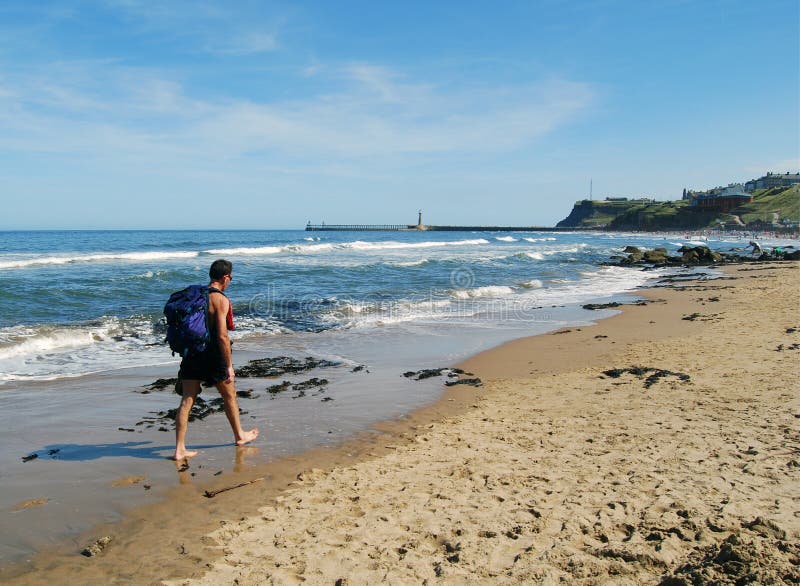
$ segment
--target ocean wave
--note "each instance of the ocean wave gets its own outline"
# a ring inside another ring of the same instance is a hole
[[[392,266],[399,267],[415,267],[425,265],[430,261],[424,258],[420,259],[408,261],[399,261],[386,263]]]
[[[505,242],[516,242],[519,240],[511,236],[504,236],[502,237],[495,237],[495,240]]]
[[[239,255],[272,255],[281,253],[304,254],[311,254],[341,250],[363,251],[367,252],[374,251],[411,249],[488,244],[486,239],[468,239],[470,240],[448,241],[402,242],[395,241],[375,242],[357,240],[352,242],[309,244],[289,244],[277,246],[243,247],[206,250],[207,254],[232,256]]]
[[[107,253],[100,253],[72,256],[44,256],[31,258],[10,260],[0,260],[0,269],[13,269],[44,265],[61,265],[73,263],[105,261],[155,261],[199,257],[199,252],[183,251],[155,251],[151,252]]]
[[[11,360],[39,359],[44,356],[58,354],[92,346],[106,342],[115,343],[127,339],[139,344],[160,341],[162,337],[155,335],[151,318],[140,316],[122,320],[116,317],[105,317],[89,324],[70,326],[11,327],[0,330],[0,361]]]
[[[170,275],[172,271],[164,270],[147,270],[145,272],[129,276],[112,277],[111,280],[118,281],[134,281],[147,280],[166,277]]]
[[[587,245],[583,244],[575,246],[550,249],[545,249],[530,251],[523,251],[506,258],[514,258],[524,260],[543,260],[547,257],[550,257],[558,255],[575,254],[584,252]]]
[[[399,242],[395,241],[377,242],[356,241],[351,243],[345,243],[339,246],[363,251],[382,250],[405,249],[425,248],[455,246],[463,246],[489,244],[488,240],[481,238],[453,241],[435,241],[413,242]]]
[[[502,297],[510,295],[514,293],[514,288],[507,286],[494,285],[490,286],[485,286],[469,289],[461,289],[453,291],[451,294],[455,299],[469,299],[491,297]]]
[[[339,329],[363,328],[423,320],[437,319],[441,317],[452,315],[453,302],[449,299],[401,299],[397,300],[371,301],[362,302],[353,300],[346,302],[336,308],[321,315],[320,319],[327,322],[333,327]]]
[[[588,245],[584,243],[580,243],[574,246],[546,249],[541,250],[541,254],[548,256],[552,256],[562,254],[574,254],[582,252],[586,249]]]
[[[164,333],[160,326],[149,316],[134,316],[129,318],[105,317],[93,323],[73,326],[48,326],[28,327],[16,326],[0,329],[0,381],[45,381],[77,377],[117,369],[175,363],[180,359],[173,356],[164,342]],[[231,339],[242,340],[255,335],[283,333],[289,331],[276,322],[246,315],[236,317],[237,329],[231,332]]]
[[[579,273],[580,279],[552,279],[548,281],[548,286],[529,293],[536,296],[538,301],[544,304],[550,303],[567,304],[581,303],[587,300],[607,298],[610,296],[633,291],[663,276],[669,269],[646,271],[632,270],[626,267],[607,266],[595,271],[583,271]]]
[[[323,244],[295,245],[287,245],[282,248],[282,251],[302,254],[324,252],[334,250],[338,246],[328,243]]]
[[[541,252],[521,252],[514,256],[517,258],[533,260],[544,260],[544,254]]]
[[[523,240],[533,243],[539,242],[550,241],[555,241],[558,240],[554,237],[533,238],[529,237],[524,237]]]
[[[260,247],[242,247],[232,248],[214,249],[206,250],[205,252],[212,255],[226,256],[241,255],[266,255],[279,253],[285,250],[285,247],[277,246],[264,246]]]
[[[274,335],[287,333],[291,331],[274,319],[267,319],[258,316],[237,314],[235,319],[236,329],[228,333],[232,340],[242,340],[255,335]]]
[[[0,348],[0,361],[23,357],[27,357],[40,354],[48,354],[92,345],[104,337],[103,331],[66,329],[33,335],[29,338]]]
[[[533,279],[522,283],[521,282],[519,286],[525,289],[539,289],[543,287],[542,281],[538,279]]]
[[[18,342],[36,335],[38,330],[33,327],[22,325],[17,325],[4,328],[0,328],[0,350],[4,346],[17,343]]]

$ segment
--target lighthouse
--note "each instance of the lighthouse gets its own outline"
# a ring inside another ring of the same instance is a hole
[[[423,224],[422,215],[422,210],[420,209],[418,213],[418,222],[416,226],[416,230],[422,231],[427,230],[426,226]]]

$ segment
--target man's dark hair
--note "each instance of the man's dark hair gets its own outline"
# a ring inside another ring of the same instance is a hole
[[[232,273],[232,262],[222,259],[218,259],[212,263],[208,273],[211,280],[216,281],[222,279],[223,277]]]

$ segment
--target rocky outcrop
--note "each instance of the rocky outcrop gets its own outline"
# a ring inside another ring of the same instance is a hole
[[[707,246],[695,246],[693,247],[684,245],[677,251],[682,254],[682,262],[685,264],[710,264],[722,262],[723,257],[720,253],[711,251]]]
[[[651,267],[674,266],[689,266],[740,263],[763,261],[800,260],[800,250],[787,251],[782,249],[777,249],[759,256],[743,255],[733,252],[721,252],[713,251],[707,246],[692,246],[684,245],[676,251],[681,255],[670,255],[666,248],[657,248],[650,250],[642,250],[634,246],[626,246],[624,251],[628,256],[612,257],[619,260],[619,265],[641,265]]]
[[[665,248],[658,248],[651,250],[642,250],[635,247],[629,246],[624,249],[628,254],[620,260],[619,264],[624,265],[644,265],[653,266],[682,265],[683,261],[682,257],[670,256]]]

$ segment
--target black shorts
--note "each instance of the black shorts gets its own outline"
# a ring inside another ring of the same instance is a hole
[[[224,360],[216,348],[209,348],[199,354],[183,358],[179,369],[178,378],[182,380],[199,380],[204,386],[213,386],[222,381],[227,380],[227,366]]]

